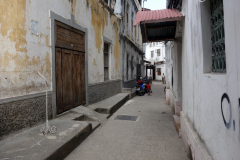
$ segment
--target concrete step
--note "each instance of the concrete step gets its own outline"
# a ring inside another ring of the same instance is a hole
[[[92,124],[87,122],[79,121],[68,120],[54,119],[49,122],[50,125],[57,127],[57,131],[54,135],[50,133],[45,136],[41,133],[40,134],[40,129],[42,125],[32,128],[14,136],[0,141],[0,159],[17,159],[32,160],[37,159],[35,160],[44,159],[59,159],[57,160],[63,159],[81,143],[92,131]],[[100,125],[94,123],[94,125]]]
[[[180,116],[174,115],[173,116],[173,120],[175,128],[179,136],[180,138],[181,136],[181,127],[180,120]]]
[[[129,100],[129,93],[120,93],[116,95],[106,99],[106,100],[101,101],[91,105],[88,107],[91,108],[93,110],[102,114],[110,114],[106,117],[109,117],[120,108],[123,104]]]
[[[109,114],[101,114],[97,112],[93,109],[90,107],[78,106],[80,107],[77,107],[71,110],[73,112],[85,115],[86,116],[92,120],[100,122],[102,122],[106,120],[108,118]]]
[[[94,104],[88,107],[80,106],[73,109],[63,114],[58,116],[56,119],[49,121],[49,124],[57,127],[57,132],[53,134],[50,133],[45,136],[40,131],[40,130],[44,124],[32,128],[24,131],[20,133],[6,139],[0,141],[0,159],[22,159],[26,160],[31,159],[31,160],[46,159],[63,159],[70,153],[89,135],[97,128],[102,124],[118,109],[129,99],[129,93],[121,93],[100,102]]]
[[[90,114],[88,111],[88,114],[89,116],[83,114],[83,111],[82,113],[76,112],[72,110],[67,113],[57,118],[57,119],[64,120],[68,120],[81,121],[85,121],[91,124],[92,126],[92,131],[93,131],[98,127],[100,126],[100,121],[98,118],[96,122],[96,118],[93,117],[93,114]],[[106,119],[104,115],[101,120],[104,121],[102,120]],[[98,113],[96,112],[96,114],[100,114]]]

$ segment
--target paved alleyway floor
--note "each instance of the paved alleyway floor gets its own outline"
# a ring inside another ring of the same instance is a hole
[[[65,159],[67,160],[188,160],[181,137],[179,138],[174,126],[172,113],[169,106],[165,102],[164,85],[160,82],[153,82],[152,87],[153,92],[151,96],[146,95],[142,96],[137,96],[126,103],[103,124],[97,129],[81,144]],[[117,115],[121,115],[138,116],[136,121],[122,120],[115,119]]]

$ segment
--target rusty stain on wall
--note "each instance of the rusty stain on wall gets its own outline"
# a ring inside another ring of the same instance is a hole
[[[46,74],[48,74],[47,78],[48,77],[51,77],[51,66],[50,55],[47,51],[45,60],[46,66]],[[48,81],[51,79],[47,79]]]
[[[46,36],[46,41],[45,39],[46,45],[47,46],[49,46],[49,36]]]
[[[69,1],[71,4],[71,14],[74,15],[75,13],[76,0],[69,0]]]
[[[1,89],[0,98],[12,97],[26,94],[39,92],[43,89],[45,84],[40,81],[33,71],[40,70],[51,82],[51,58],[48,52],[46,53],[49,47],[49,36],[41,34],[39,36],[39,42],[34,44],[38,47],[41,43],[41,39],[45,41],[47,47],[44,48],[45,52],[41,52],[41,50],[34,50],[32,51],[28,50],[29,46],[27,45],[32,45],[32,43],[28,43],[26,37],[27,33],[26,14],[27,13],[26,6],[26,0],[10,0],[6,1],[1,1],[0,6],[0,48],[2,48],[0,51],[0,66],[1,76],[4,77],[4,81],[1,81]],[[29,48],[33,48],[36,46],[32,46]]]
[[[115,31],[115,41],[114,50],[113,54],[114,52],[115,64],[115,70],[118,71],[120,59],[120,44],[118,32],[118,26],[120,26],[118,21],[116,17],[115,16],[111,16],[111,22],[114,27]]]
[[[97,66],[96,59],[94,57],[93,64],[95,66]]]
[[[91,23],[94,29],[95,33],[95,41],[96,47],[98,50],[99,55],[101,53],[102,39],[102,35],[103,35],[105,26],[109,25],[108,24],[108,12],[101,6],[103,5],[94,0],[90,0],[88,1],[91,6],[91,12],[92,16]],[[102,30],[102,33],[101,32]]]
[[[27,47],[26,34],[25,26],[26,20],[26,0],[10,0],[6,1],[1,1],[0,6],[0,22],[5,22],[1,24],[0,34],[4,37],[8,37],[11,41],[16,43],[15,45],[16,51],[24,52],[26,53],[27,52],[26,45]]]

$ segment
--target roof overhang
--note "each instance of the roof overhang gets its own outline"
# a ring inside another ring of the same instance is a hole
[[[177,22],[183,20],[184,18],[183,14],[181,13],[176,9],[163,9],[165,10],[146,11],[142,11],[137,13],[136,19],[134,25],[135,26],[139,23],[140,23],[142,35],[143,43],[161,41],[167,41],[174,40],[175,38],[175,34],[176,30]]]

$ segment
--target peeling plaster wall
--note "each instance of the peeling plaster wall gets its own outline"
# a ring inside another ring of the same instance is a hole
[[[76,2],[75,17],[76,23],[89,29],[89,37],[88,42],[89,46],[88,51],[88,67],[89,75],[88,80],[89,84],[92,84],[104,81],[104,67],[103,58],[104,60],[103,49],[104,45],[103,36],[111,40],[113,42],[110,46],[109,59],[110,57],[109,71],[111,76],[109,78],[110,80],[121,79],[120,60],[120,42],[118,37],[120,30],[120,20],[113,15],[112,15],[103,7],[102,3],[98,3],[97,1],[93,0],[81,0]]]
[[[89,48],[87,48],[89,57],[88,58],[89,84],[91,84],[104,81],[103,66],[103,35],[114,42],[111,46],[110,61],[110,80],[121,79],[120,62],[120,42],[118,36],[120,29],[120,21],[115,16],[110,14],[101,4],[94,0],[49,0],[10,0],[8,1],[1,1],[0,6],[0,91],[0,99],[25,95],[41,92],[45,90],[45,82],[36,74],[36,70],[40,71],[47,79],[49,83],[48,88],[50,91],[51,89],[52,76],[51,78],[52,71],[51,56],[52,58],[50,39],[55,37],[50,37],[50,21],[49,12],[50,10],[66,19],[71,19],[71,14],[75,15],[75,19],[76,23],[84,27],[88,28],[89,32],[88,43]],[[33,31],[31,27],[32,21],[37,21],[37,34],[32,34]]]
[[[45,89],[45,84],[43,80],[36,74],[36,70],[39,70],[46,77],[49,82],[51,81],[51,59],[49,43],[49,26],[48,15],[45,16],[46,19],[40,19],[41,13],[39,9],[39,14],[35,14],[35,9],[30,6],[31,1],[21,0],[11,0],[9,1],[2,1],[0,4],[0,91],[0,99],[33,93],[40,92]],[[39,27],[39,31],[38,35],[31,34],[31,20],[37,20],[40,24],[45,23],[43,28]]]
[[[206,30],[202,28],[202,24],[206,24],[202,19],[206,11],[201,10],[208,1],[201,3],[197,0],[184,0],[182,6],[182,12],[186,15],[185,18],[183,30],[183,46],[182,59],[183,79],[182,83],[183,87],[183,111],[186,115],[192,127],[197,133],[201,141],[206,147],[213,159],[219,160],[234,159],[239,159],[240,155],[240,106],[239,102],[240,94],[240,53],[240,31],[239,33],[240,23],[239,18],[240,12],[239,8],[240,4],[240,0],[223,0],[224,8],[225,45],[226,57],[226,73],[204,73],[204,66],[206,59],[204,59],[205,49],[204,42],[207,40],[202,36],[207,34]],[[228,95],[230,104],[226,99],[224,93]],[[224,113],[222,115],[221,107]],[[226,124],[224,122],[224,118],[225,116]],[[222,102],[222,97],[224,98]],[[185,128],[180,129],[184,130]]]

